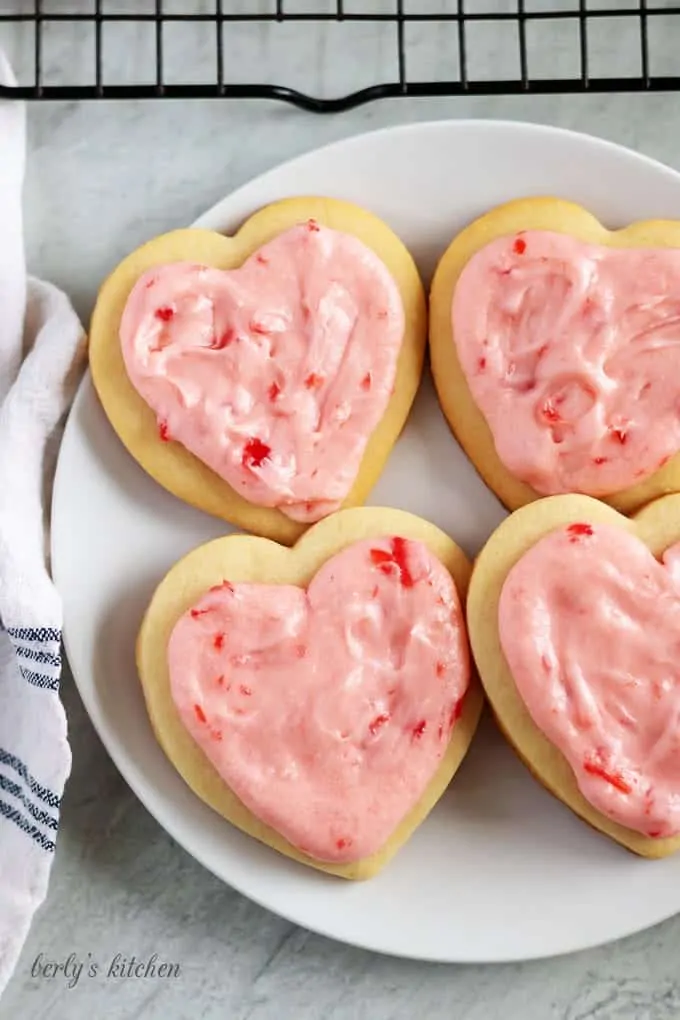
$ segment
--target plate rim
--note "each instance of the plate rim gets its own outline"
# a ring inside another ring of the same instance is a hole
[[[679,907],[641,924],[636,922],[610,937],[568,939],[562,949],[517,953],[496,951],[492,954],[453,955],[449,952],[436,953],[390,949],[358,934],[351,939],[337,934],[319,919],[311,922],[286,909],[275,907],[240,882],[226,879],[209,863],[201,847],[190,847],[184,837],[179,835],[172,816],[163,819],[164,810],[150,798],[128,769],[125,752],[121,751],[115,740],[105,738],[107,727],[104,719],[100,718],[95,699],[80,682],[72,664],[71,649],[71,629],[63,620],[63,646],[74,683],[86,713],[105,751],[135,796],[163,830],[188,854],[217,879],[266,911],[317,935],[382,956],[419,962],[469,965],[516,963],[557,958],[577,952],[608,945],[655,927],[680,913]],[[672,179],[680,185],[680,172],[659,160],[614,141],[586,132],[539,122],[514,119],[474,117],[469,119],[432,119],[391,125],[352,134],[318,146],[313,146],[256,174],[219,199],[188,226],[222,231],[214,222],[219,218],[225,219],[224,208],[239,201],[241,193],[258,184],[264,184],[270,176],[295,169],[296,165],[317,156],[331,156],[334,150],[347,150],[384,135],[413,134],[434,131],[466,132],[480,130],[512,132],[518,130],[538,135],[571,138],[622,155]],[[79,384],[67,416],[56,463],[50,513],[50,554],[52,574],[57,591],[61,590],[59,578],[59,530],[54,524],[62,490],[68,488],[64,479],[62,452],[76,416],[73,412],[86,399],[88,388],[93,388],[89,366]]]

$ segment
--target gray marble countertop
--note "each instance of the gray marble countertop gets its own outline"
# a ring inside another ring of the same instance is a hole
[[[643,934],[605,948],[545,962],[487,967],[426,965],[379,957],[308,934],[243,899],[200,867],[161,830],[120,778],[85,714],[68,671],[63,686],[74,758],[48,900],[38,913],[20,962],[0,1005],[0,1016],[25,1020],[78,1020],[82,1017],[259,1020],[408,1020],[415,1015],[432,1020],[670,1020],[680,1014],[680,917]],[[680,168],[680,95],[609,96],[383,101],[346,114],[322,118],[269,103],[181,102],[33,105],[29,111],[29,156],[25,202],[29,268],[67,289],[86,320],[100,280],[119,258],[151,235],[188,222],[229,191],[276,162],[334,139],[386,125],[425,119],[480,116],[532,120],[580,129],[612,139]],[[180,966],[179,976],[151,981],[103,976],[115,955],[148,959],[153,953]],[[90,978],[84,972],[73,988],[63,977],[49,979],[32,975],[36,958],[64,960],[71,952],[79,961],[100,963],[100,975]],[[57,69],[73,66],[75,41],[64,30],[50,58]],[[0,28],[0,36],[21,70],[30,48],[24,36]],[[363,84],[360,52],[351,61],[352,82]],[[568,59],[558,39],[551,59]],[[666,57],[677,54],[677,45],[668,37]],[[326,73],[317,60],[315,75]],[[118,49],[119,64],[129,55]]]

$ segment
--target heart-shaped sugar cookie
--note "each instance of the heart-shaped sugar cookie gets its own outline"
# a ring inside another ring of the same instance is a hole
[[[308,526],[342,506],[362,504],[379,475],[406,420],[420,380],[426,337],[426,303],[416,266],[403,244],[380,219],[351,204],[322,197],[282,200],[255,213],[232,238],[200,229],[181,230],[156,238],[127,257],[103,285],[92,318],[89,356],[94,382],[107,416],[130,453],[153,478],[181,499],[249,531],[291,544]]]
[[[541,496],[573,492],[599,497],[624,512],[632,512],[653,499],[680,488],[680,221],[641,222],[612,233],[578,205],[551,198],[529,198],[503,205],[476,220],[456,237],[440,261],[432,285],[430,303],[430,344],[433,373],[441,405],[452,429],[486,482],[512,510]]]
[[[472,675],[463,613],[470,565],[453,541],[428,522],[396,510],[360,508],[341,511],[310,528],[293,549],[253,536],[228,536],[194,550],[171,570],[155,592],[142,624],[137,645],[138,666],[152,728],[170,761],[198,796],[238,828],[300,862],[345,878],[360,879],[374,875],[409,837],[441,796],[467,751],[482,709],[481,687]]]
[[[629,520],[603,503],[586,496],[570,495],[546,498],[516,511],[496,530],[476,561],[468,599],[468,622],[471,645],[482,683],[503,732],[537,778],[558,798],[591,825],[641,856],[662,857],[680,850],[680,549],[680,495],[663,496]]]

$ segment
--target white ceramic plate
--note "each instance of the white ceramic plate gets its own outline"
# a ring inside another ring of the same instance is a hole
[[[583,948],[640,930],[680,911],[680,856],[656,863],[637,859],[590,830],[535,783],[487,721],[446,797],[384,873],[367,883],[347,884],[297,865],[242,835],[201,803],[184,784],[153,740],[135,670],[133,649],[140,618],[152,590],[171,565],[190,548],[225,531],[224,525],[178,502],[149,479],[123,449],[106,420],[87,377],[80,390],[62,445],[54,495],[53,561],[56,580],[65,600],[65,646],[83,701],[108,751],[133,790],[166,830],[202,864],[250,898],[308,928],[349,943],[407,957],[464,962],[535,958]],[[200,219],[200,226],[231,231],[261,205],[290,194],[329,194],[365,205],[387,221],[411,248],[426,279],[453,235],[473,217],[505,199],[548,192],[581,202],[612,228],[639,217],[680,217],[680,175],[636,154],[588,137],[535,126],[484,121],[408,125],[340,142],[279,167],[238,190]],[[505,513],[463,456],[448,430],[426,379],[408,425],[373,496],[373,503],[400,507],[430,518],[474,555]]]

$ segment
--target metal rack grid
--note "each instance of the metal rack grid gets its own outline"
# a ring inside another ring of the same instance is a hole
[[[509,0],[492,8],[482,0],[440,0],[437,10],[428,9],[427,0],[388,0],[376,6],[343,0],[325,4],[311,0],[305,10],[291,9],[291,0],[270,0],[268,11],[262,1],[249,3],[253,11],[235,11],[231,0],[211,0],[211,13],[197,12],[188,0],[183,11],[167,8],[168,0],[150,0],[151,9],[135,5],[134,11],[110,11],[105,0],[89,0],[90,11],[57,10],[46,0],[27,0],[14,11],[2,11],[8,5],[0,0],[0,42],[8,26],[33,35],[34,65],[31,80],[20,81],[16,87],[0,87],[0,96],[37,100],[196,98],[260,98],[280,100],[317,113],[342,111],[380,98],[506,94],[668,91],[680,89],[680,73],[656,73],[650,54],[650,31],[659,19],[674,19],[680,33],[680,5],[648,0],[623,0],[605,5],[607,0]],[[225,40],[241,26],[268,22],[272,27],[299,24],[381,26],[393,36],[394,76],[330,98],[277,82],[239,82],[226,73]],[[213,36],[215,74],[209,81],[172,83],[165,74],[164,33],[169,25],[208,25]],[[43,54],[45,31],[60,22],[89,27],[91,50],[91,83],[62,82],[54,85],[45,79]],[[108,81],[101,53],[108,33],[116,23],[149,28],[154,34],[153,73],[124,84]],[[469,38],[476,25],[510,26],[516,74],[479,78],[471,67]],[[604,21],[634,30],[637,56],[633,73],[601,75],[593,67],[589,34]],[[535,74],[528,36],[534,25],[574,26],[574,68],[567,73]],[[446,34],[456,65],[456,74],[430,77],[411,73],[408,31],[414,25],[429,25]]]

